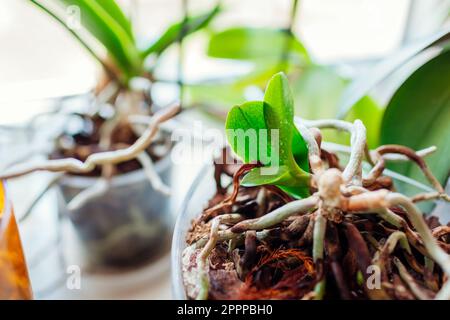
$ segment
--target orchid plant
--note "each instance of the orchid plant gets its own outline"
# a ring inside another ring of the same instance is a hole
[[[273,76],[267,86],[263,101],[252,101],[233,107],[229,112],[226,125],[230,146],[245,164],[234,174],[231,194],[215,205],[206,209],[194,223],[190,235],[191,243],[184,251],[183,264],[184,278],[188,297],[202,299],[223,294],[220,285],[228,285],[226,296],[233,299],[251,296],[253,298],[284,298],[322,299],[326,293],[328,279],[334,279],[341,298],[350,299],[359,295],[372,299],[395,299],[401,296],[422,299],[450,299],[450,282],[430,280],[443,278],[437,275],[442,272],[447,280],[450,273],[450,259],[443,235],[449,232],[448,227],[442,226],[431,230],[416,203],[437,198],[450,201],[442,186],[429,169],[423,158],[436,148],[416,151],[402,145],[383,145],[371,151],[367,148],[366,128],[359,119],[352,123],[340,120],[309,120],[294,118],[292,97],[285,74],[280,73]],[[435,191],[410,197],[395,191],[383,175],[387,162],[415,162]],[[255,156],[247,145],[239,146],[238,134],[250,130],[279,130],[279,149],[273,148],[276,143],[269,138],[258,136],[257,147],[279,153],[278,171],[267,176],[261,170],[274,164]],[[351,136],[351,150],[349,160],[343,169],[323,144],[321,132],[324,128],[347,131]],[[290,270],[276,277],[284,284],[276,285],[275,275],[269,282],[259,279],[264,276],[261,264],[276,260],[275,270]],[[345,279],[343,255],[347,250],[359,271],[357,279]],[[380,286],[369,286],[371,264],[379,268],[383,282]],[[285,202],[262,214],[274,198]],[[397,276],[401,280],[403,293],[389,282]],[[255,202],[259,207],[250,213],[246,201]],[[301,296],[295,295],[312,284],[314,289]],[[364,174],[362,168],[364,161],[371,164],[371,170]],[[220,270],[218,259],[223,259],[224,270]],[[360,287],[363,293],[352,292],[355,286]],[[286,265],[300,265],[297,269],[289,269]],[[410,268],[420,275],[413,278]],[[221,252],[227,247],[228,256]],[[272,194],[274,187],[281,189]],[[216,263],[211,265],[212,254]],[[307,256],[312,256],[312,266]],[[186,261],[197,261],[193,265]]]

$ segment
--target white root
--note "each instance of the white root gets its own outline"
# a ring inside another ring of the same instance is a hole
[[[366,145],[366,129],[360,120],[355,120],[353,129],[351,135],[351,150],[352,150],[349,161],[343,172],[344,181],[349,182],[353,180],[353,184],[358,185],[362,185],[362,161],[364,157]]]
[[[94,184],[80,192],[68,203],[67,208],[69,212],[71,212],[79,209],[83,206],[89,201],[93,199],[101,196],[105,194],[109,188],[109,183],[108,179],[102,177],[97,180]]]
[[[92,171],[97,165],[114,164],[134,159],[149,146],[159,129],[159,125],[176,115],[180,111],[180,107],[177,103],[156,113],[153,118],[153,125],[149,126],[134,144],[125,149],[95,153],[91,155],[83,162],[74,158],[49,160],[34,164],[28,164],[18,165],[11,168],[0,174],[0,179],[14,178],[29,173],[41,170],[56,172],[62,171],[76,173],[86,173]]]
[[[402,206],[405,210],[411,222],[421,237],[427,250],[430,254],[433,259],[439,264],[446,273],[450,275],[450,256],[445,253],[439,246],[433,236],[421,213],[416,206],[412,203],[410,199],[403,195],[398,193],[388,193],[386,197],[387,202],[389,207],[398,205]]]
[[[379,215],[379,217],[396,227],[400,228],[406,224],[405,220],[401,217],[393,212],[388,208],[382,207],[384,208],[380,208],[374,209],[369,212],[364,210],[360,212],[352,212],[352,214],[362,214],[375,213]],[[362,187],[356,186],[348,186],[341,188],[344,195],[350,196],[370,192],[370,191]]]
[[[375,162],[370,158],[370,154],[366,152],[367,148],[366,139],[366,128],[360,120],[355,120],[354,124],[341,120],[330,119],[320,120],[307,120],[296,117],[294,120],[296,126],[300,129],[303,125],[310,128],[313,127],[321,129],[322,128],[330,128],[348,132],[351,134],[351,156],[343,174],[345,181],[349,182],[353,179],[354,184],[360,184],[362,169],[362,160],[366,153],[369,157],[369,162]]]
[[[243,219],[242,215],[236,214],[224,214],[217,217],[213,219],[211,223],[211,227],[209,239],[204,247],[199,254],[197,258],[197,264],[199,272],[199,292],[197,296],[197,300],[206,300],[208,296],[209,287],[208,264],[208,258],[211,252],[214,248],[217,242],[218,238],[218,233],[219,227],[221,223],[230,223],[239,221]]]
[[[148,154],[144,151],[137,155],[137,159],[140,163],[141,164],[148,179],[152,187],[156,190],[167,196],[169,196],[171,192],[169,187],[162,181],[160,177],[156,171],[154,167],[153,162]]]
[[[309,161],[310,162],[311,170],[315,175],[320,175],[324,170],[322,162],[320,155],[320,148],[313,133],[305,126],[301,123],[297,123],[297,127],[306,143],[307,144]]]
[[[323,215],[322,210],[319,209],[315,217],[313,233],[313,249],[312,253],[313,257],[313,261],[316,262],[319,260],[323,259],[324,253],[324,242],[326,227],[327,220]]]
[[[394,231],[388,238],[381,251],[384,252],[389,255],[393,252],[397,245],[398,243],[408,254],[412,253],[408,240],[404,232],[398,231]]]
[[[398,193],[390,192],[386,190],[379,190],[369,193],[365,193],[348,198],[347,206],[349,210],[354,210],[358,211],[365,210],[369,211],[379,209],[387,208],[395,206],[400,206],[404,208],[412,224],[421,237],[424,245],[429,255],[442,269],[449,277],[450,275],[450,257],[437,243],[426,223],[421,212],[408,197]],[[450,286],[450,282],[447,282],[436,296],[436,299],[450,299],[450,290],[448,287]]]
[[[321,211],[320,207],[315,217],[313,233],[313,251],[312,249],[313,261],[316,263],[323,259],[324,255],[324,245],[326,229],[327,219],[323,215],[322,209]],[[314,299],[322,299],[325,289],[325,279],[322,279],[315,285],[314,290]]]
[[[314,208],[318,203],[318,197],[314,195],[308,198],[294,201],[290,202],[275,210],[257,219],[253,219],[245,220],[237,224],[231,228],[231,231],[237,233],[241,233],[248,230],[260,230],[268,228],[280,223],[290,216],[296,214],[300,214],[305,213]]]

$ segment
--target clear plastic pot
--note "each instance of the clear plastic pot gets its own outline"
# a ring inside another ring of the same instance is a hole
[[[212,165],[204,167],[193,183],[186,196],[177,219],[175,226],[172,244],[171,259],[172,284],[173,298],[179,300],[186,300],[186,295],[183,282],[182,267],[182,255],[183,251],[186,247],[186,239],[187,233],[191,225],[192,220],[199,216],[207,204],[209,199],[213,197],[216,192],[216,186],[214,180],[214,169]],[[412,194],[430,191],[426,186],[390,171],[386,171],[393,179],[396,187],[402,189],[407,185]],[[446,224],[449,220],[448,216],[446,217],[442,216],[442,212],[448,212],[448,205],[444,203],[445,209],[443,211],[440,202],[436,209],[431,213],[440,217],[441,223]],[[434,203],[425,203],[427,208],[434,207]]]
[[[94,184],[98,178],[69,175],[63,176],[58,185],[60,191],[59,212],[68,215],[80,240],[83,250],[83,256],[90,267],[125,268],[139,266],[161,255],[168,250],[165,239],[170,239],[173,224],[172,217],[168,211],[169,202],[170,198],[153,189],[142,169],[113,177],[108,191],[104,194],[90,200],[80,208],[69,212],[66,205],[81,191]],[[172,166],[170,156],[166,156],[155,164],[155,168],[164,183],[170,184]]]

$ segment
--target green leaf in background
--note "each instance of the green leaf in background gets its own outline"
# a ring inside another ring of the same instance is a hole
[[[142,60],[136,47],[133,39],[122,25],[124,18],[117,20],[118,7],[114,8],[113,1],[108,1],[104,3],[100,1],[88,0],[59,0],[60,3],[64,3],[66,8],[72,5],[80,8],[81,18],[81,22],[88,32],[100,42],[108,50],[108,55],[112,57],[124,74],[130,77],[139,72],[142,65]],[[116,14],[114,17],[109,14],[112,12]]]
[[[246,100],[245,97],[245,88],[241,88],[236,82],[226,82],[222,83],[211,83],[186,84],[183,90],[185,106],[199,108],[206,114],[212,116],[217,120],[224,122],[230,105],[236,105],[241,103]]]
[[[293,101],[286,76],[280,72],[272,77],[267,87],[263,102],[248,102],[232,108],[228,115],[226,123],[227,138],[233,150],[246,162],[259,161],[267,165],[276,165],[278,170],[272,173],[263,172],[264,168],[255,168],[244,177],[242,184],[248,186],[252,186],[264,184],[275,184],[295,197],[303,197],[309,194],[309,173],[300,168],[294,155],[298,156],[299,163],[308,170],[308,165],[306,144],[295,127],[293,121]],[[248,146],[247,140],[244,147],[238,144],[236,136],[240,130],[242,144],[242,134],[248,133],[255,129],[258,133],[253,135],[258,137],[257,144],[258,154],[249,154],[250,147],[255,145]],[[261,160],[259,150],[264,146],[267,151],[269,163]],[[276,143],[271,138],[272,130],[278,130],[277,151],[272,150]],[[262,128],[268,130],[265,142],[260,139],[259,132]],[[279,162],[273,163],[275,151]]]
[[[306,119],[319,119],[334,118],[337,111],[337,104],[346,86],[346,81],[333,70],[329,67],[316,65],[310,65],[303,70],[292,82],[292,88],[294,95],[296,109],[295,114]]]
[[[260,89],[262,94],[265,85],[275,73],[282,71],[291,71],[293,65],[287,62],[281,63],[255,63],[252,71],[232,81],[217,83],[212,83],[206,80],[204,83],[190,84],[186,84],[184,88],[185,101],[186,105],[191,106],[200,107],[204,113],[211,115],[218,120],[224,121],[230,105],[236,105],[242,103],[242,101],[255,99],[256,98],[247,96],[247,90],[251,87]]]
[[[81,23],[89,32],[93,36],[107,49],[108,53],[115,61],[120,68],[122,72],[128,76],[133,76],[141,67],[142,61],[133,40],[119,22],[106,11],[102,4],[94,0],[60,0],[67,6],[71,5],[80,7],[81,19]]]
[[[134,41],[134,37],[130,20],[128,18],[120,7],[115,0],[100,0],[102,1],[97,1],[98,5],[100,5],[103,9],[105,11],[116,21],[133,41]]]
[[[309,62],[310,58],[305,48],[296,38],[286,31],[275,29],[267,28],[235,27],[213,34],[210,39],[208,50],[208,55],[212,57],[219,58],[246,60],[280,60],[284,53],[294,54],[304,61]]]
[[[252,71],[231,81],[217,82],[207,80],[199,83],[185,84],[183,92],[185,107],[189,107],[198,108],[203,113],[212,119],[221,123],[225,122],[226,118],[231,106],[241,104],[243,101],[259,99],[263,94],[265,85],[275,73],[288,69],[290,65],[284,64],[269,65],[255,64]]]
[[[344,120],[352,122],[357,119],[359,119],[363,122],[366,127],[367,133],[367,143],[369,148],[373,149],[379,146],[380,134],[380,128],[384,110],[369,96],[364,96],[351,108],[349,112],[346,116]]]
[[[146,49],[142,51],[142,56],[145,57],[153,53],[159,54],[163,52],[165,49],[178,40],[183,31],[183,35],[186,36],[203,28],[207,26],[211,21],[220,11],[220,6],[216,6],[210,11],[204,14],[192,17],[188,17],[186,21],[180,21],[173,24],[152,44]],[[182,29],[184,25],[185,30]]]
[[[296,115],[310,120],[333,118],[337,117],[339,101],[347,86],[348,82],[342,77],[329,67],[311,64],[304,69],[292,82],[296,109],[295,110]],[[359,119],[364,123],[367,129],[368,141],[369,148],[374,148],[378,146],[380,124],[383,111],[371,97],[367,96],[363,96],[349,111],[344,120],[351,121]],[[349,135],[346,133],[338,133],[334,130],[323,130],[324,140],[342,144],[349,144]]]
[[[427,163],[440,182],[444,184],[449,174],[450,166],[450,78],[450,51],[442,53],[425,64],[417,70],[403,83],[390,100],[382,120],[381,133],[381,144],[400,144],[408,146],[416,150],[434,145],[438,148],[437,152],[426,159]],[[413,163],[403,163],[401,164],[391,164],[391,168],[414,179],[425,181],[421,172]]]

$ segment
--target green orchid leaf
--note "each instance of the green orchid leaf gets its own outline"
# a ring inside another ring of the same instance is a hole
[[[434,145],[438,147],[435,153],[427,157],[426,161],[432,171],[441,183],[445,183],[450,171],[450,125],[450,51],[446,51],[433,58],[413,73],[397,90],[389,102],[382,120],[381,131],[381,144],[399,144],[408,146],[416,150]],[[421,172],[413,163],[406,163],[390,164],[390,167],[400,173],[420,181],[425,181]]]
[[[273,173],[266,170],[269,168],[255,168],[245,175],[241,181],[241,185],[248,187],[252,187],[262,185],[275,185],[281,189],[295,198],[304,198],[309,196],[309,190],[302,185],[304,184],[299,184],[297,178],[291,175],[292,173],[287,166],[280,166],[274,169]],[[301,181],[305,177],[299,177]],[[268,170],[272,170],[271,168]]]
[[[245,186],[250,187],[262,185],[275,185],[284,180],[287,180],[287,177],[289,177],[289,170],[287,166],[280,166],[275,169],[273,173],[269,172],[264,172],[264,168],[259,167],[253,169],[245,175],[241,182],[242,185]]]
[[[219,58],[246,60],[263,60],[267,62],[269,60],[279,60],[287,53],[292,54],[299,58],[305,62],[309,62],[310,58],[305,48],[298,39],[291,34],[285,31],[277,29],[265,28],[235,27],[213,34],[209,42],[208,51],[208,55],[212,57]]]
[[[272,184],[281,187],[295,197],[301,197],[307,195],[309,191],[309,174],[299,166],[294,155],[294,149],[299,157],[304,154],[299,160],[308,168],[307,155],[306,144],[293,124],[293,100],[285,75],[280,73],[273,76],[269,82],[266,90],[263,102],[258,101],[248,102],[232,108],[228,115],[226,123],[227,138],[234,152],[246,162],[261,162],[265,167],[256,168],[249,172],[243,179],[243,183],[248,186],[253,185]]]
[[[166,31],[153,43],[146,49],[142,51],[142,56],[146,57],[151,54],[160,54],[171,45],[177,41],[178,41],[181,35],[186,36],[199,30],[206,27],[212,20],[220,11],[220,6],[216,6],[210,11],[204,14],[192,17],[188,17],[186,21],[180,21],[175,23],[168,27]],[[183,31],[183,27],[185,28]]]
[[[264,109],[267,126],[272,129],[279,129],[279,139],[280,161],[281,164],[295,162],[299,164],[303,170],[308,170],[307,145],[297,130],[293,122],[294,110],[294,104],[292,95],[287,78],[283,73],[278,73],[273,76],[266,89],[264,97],[264,101],[267,107]]]
[[[226,124],[226,132],[227,138],[234,152],[247,163],[252,162],[264,161],[261,156],[261,148],[265,147],[266,154],[270,159],[270,145],[267,141],[267,136],[264,136],[261,140],[261,135],[268,132],[264,117],[264,103],[260,101],[250,101],[238,106],[233,107],[228,114]]]

